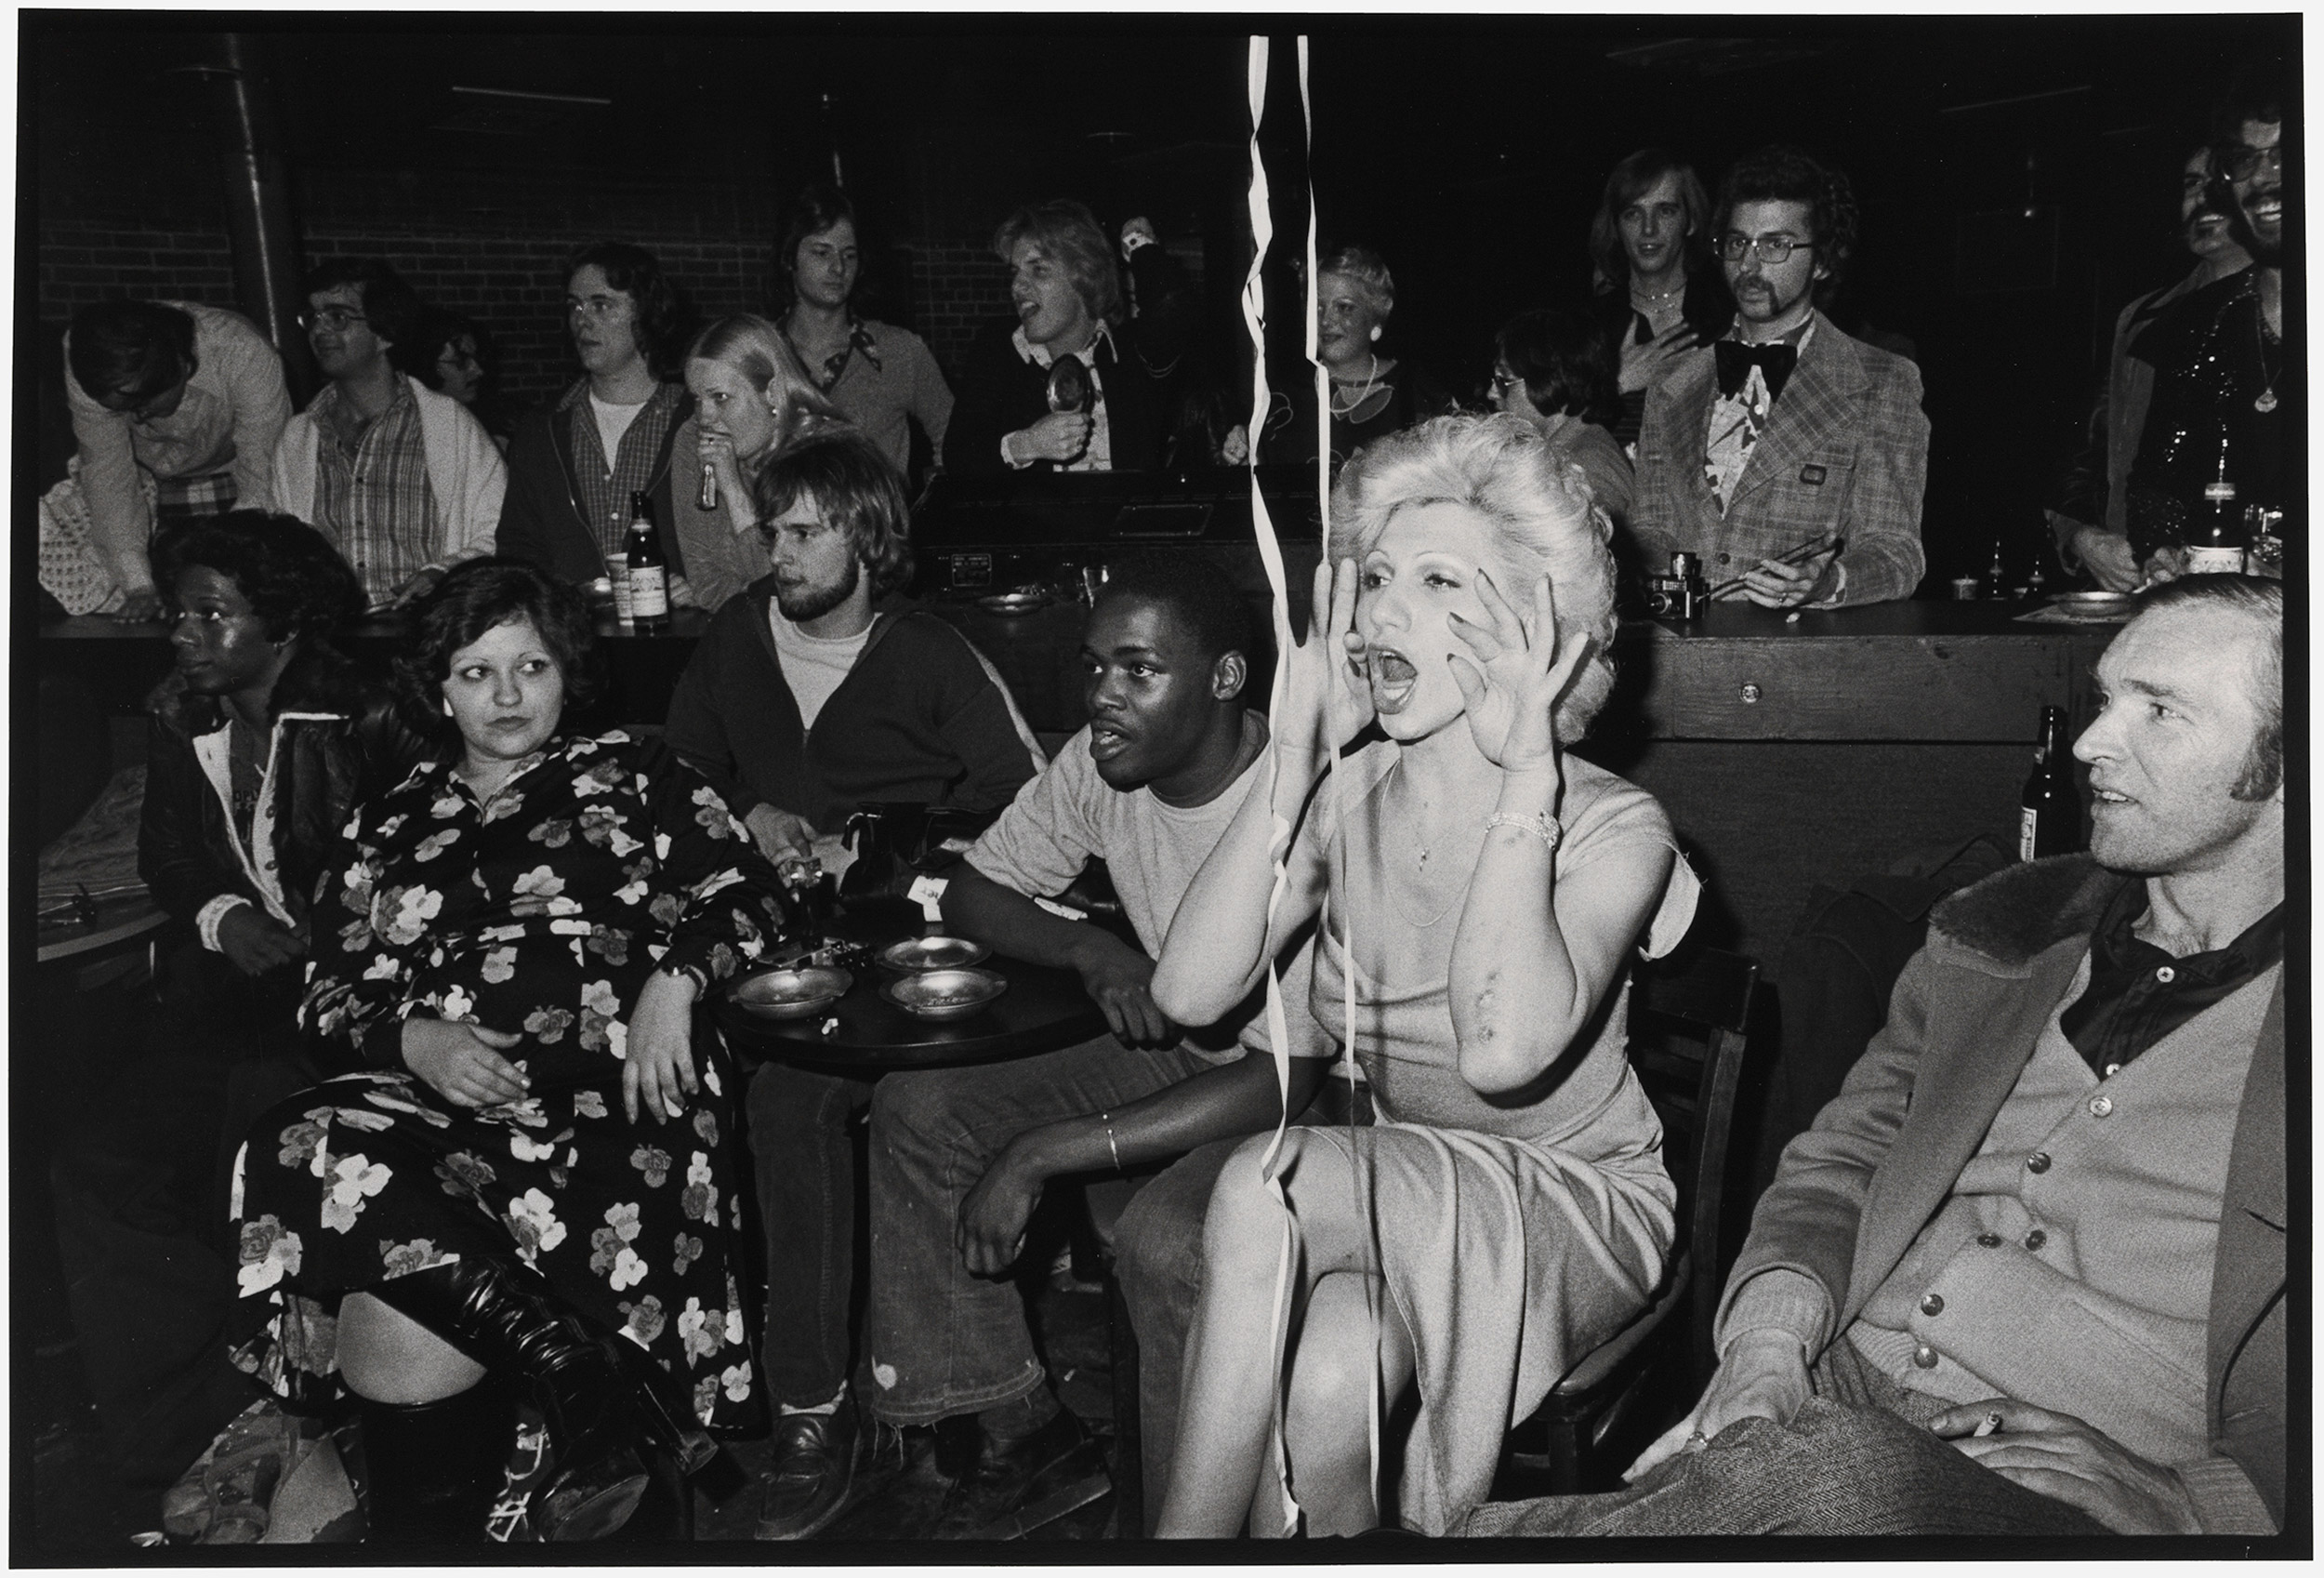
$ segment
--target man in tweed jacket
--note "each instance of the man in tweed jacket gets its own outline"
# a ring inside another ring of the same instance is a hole
[[[1845,178],[1795,151],[1775,146],[1745,157],[1723,182],[1713,239],[1738,311],[1727,337],[1688,354],[1649,394],[1637,452],[1637,488],[1631,525],[1639,570],[1660,574],[1673,550],[1696,552],[1713,584],[1744,577],[1729,594],[1770,607],[1848,605],[1909,597],[1924,569],[1920,526],[1929,431],[1917,371],[1909,362],[1846,336],[1814,305],[1833,290],[1855,246],[1855,207]],[[1794,549],[1843,540],[1792,564],[1776,563]]]
[[[2094,796],[2091,851],[2011,868],[1944,901],[1895,991],[1889,1019],[1811,1129],[1789,1146],[1724,1291],[1716,1333],[1722,1364],[1696,1409],[1642,1456],[1628,1492],[1477,1508],[1465,1533],[2273,1533],[2298,1521],[2306,1488],[2287,1477],[2287,1253],[2281,586],[2253,577],[2202,575],[2159,589],[2100,659],[2098,716],[2076,743]]]

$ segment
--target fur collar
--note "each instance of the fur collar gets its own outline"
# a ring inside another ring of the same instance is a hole
[[[2006,967],[2023,968],[2037,955],[2056,944],[2093,932],[2107,905],[2125,884],[2138,879],[2099,867],[2086,855],[2077,854],[2009,867],[1941,900],[1930,912],[1931,930],[1970,951]]]

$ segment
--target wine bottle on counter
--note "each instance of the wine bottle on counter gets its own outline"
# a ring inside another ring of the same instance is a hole
[[[630,493],[631,520],[625,544],[632,617],[636,630],[642,634],[666,634],[670,626],[667,560],[656,533],[650,497],[641,491]]]
[[[2033,770],[2021,791],[2020,861],[2029,861],[2073,851],[2078,846],[2080,815],[2066,739],[2066,716],[2064,709],[2053,706],[2042,709],[2040,743]]]
[[[2228,478],[2228,439],[2223,432],[2215,477],[2203,489],[2204,510],[2188,541],[2187,570],[2190,574],[2222,573],[2239,574],[2245,570],[2248,533],[2237,505],[2237,484]]]

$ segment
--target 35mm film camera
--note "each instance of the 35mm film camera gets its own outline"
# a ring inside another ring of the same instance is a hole
[[[1645,603],[1650,615],[1689,620],[1697,617],[1703,603],[1707,600],[1708,584],[1700,573],[1699,556],[1687,551],[1672,552],[1668,575],[1648,576],[1645,580]]]

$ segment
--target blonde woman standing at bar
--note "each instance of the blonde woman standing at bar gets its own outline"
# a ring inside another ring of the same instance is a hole
[[[766,573],[765,553],[758,537],[751,485],[765,461],[792,439],[845,418],[811,383],[777,325],[757,314],[737,314],[711,323],[687,351],[683,378],[695,404],[676,436],[672,452],[683,471],[672,488],[680,552],[696,599],[706,612],[715,612],[727,599]]]
[[[1366,1421],[1375,1354],[1388,1428],[1411,1419],[1393,1517],[1432,1534],[1486,1494],[1502,1435],[1579,1355],[1618,1330],[1652,1294],[1673,1237],[1674,1189],[1660,1160],[1660,1126],[1624,1057],[1627,971],[1633,946],[1659,955],[1683,935],[1698,893],[1659,806],[1642,790],[1565,752],[1612,688],[1613,567],[1602,517],[1526,423],[1498,416],[1441,418],[1367,446],[1345,470],[1333,497],[1333,573],[1319,569],[1314,605],[1324,627],[1293,652],[1274,749],[1275,795],[1253,795],[1189,891],[1153,981],[1154,999],[1173,1020],[1199,1025],[1239,999],[1290,935],[1318,917],[1312,1009],[1328,1035],[1355,1044],[1380,1121],[1369,1129],[1288,1131],[1277,1170],[1295,1224],[1284,1431],[1291,1487],[1311,1534],[1354,1533],[1380,1522]],[[1268,1443],[1274,1281],[1285,1216],[1262,1181],[1263,1135],[1230,1160],[1213,1194],[1173,1472],[1157,1532],[1182,1537],[1284,1532]],[[1269,840],[1275,817],[1296,827],[1313,791],[1271,926]],[[1386,738],[1339,754],[1372,721]],[[1333,764],[1348,781],[1315,787]]]

